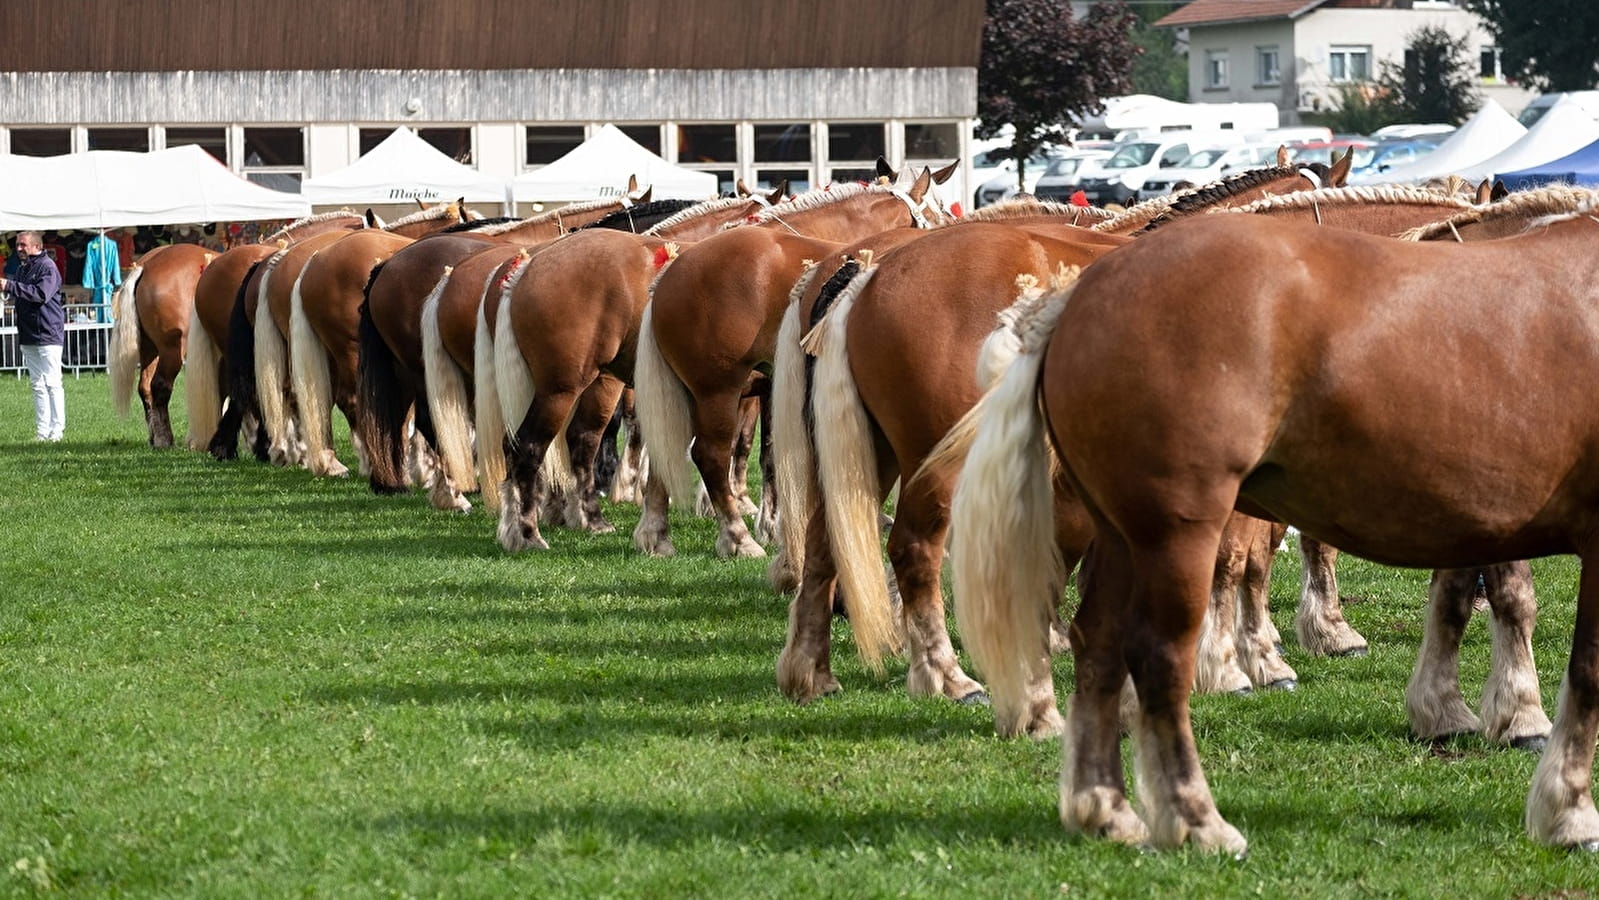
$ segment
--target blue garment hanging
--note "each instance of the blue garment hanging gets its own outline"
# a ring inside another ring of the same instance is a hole
[[[107,237],[103,231],[98,236],[90,240],[86,247],[84,267],[83,287],[92,290],[97,322],[104,323],[111,322],[111,298],[115,288],[122,283],[118,245],[115,241]]]

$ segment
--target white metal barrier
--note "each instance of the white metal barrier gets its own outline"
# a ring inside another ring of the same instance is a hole
[[[66,320],[63,353],[63,369],[79,377],[85,371],[104,371],[107,367],[107,354],[112,323],[98,321],[102,317],[109,318],[107,309],[91,303],[70,303],[64,305]],[[22,378],[26,375],[19,344],[14,310],[8,306],[0,314],[0,373],[11,372]]]

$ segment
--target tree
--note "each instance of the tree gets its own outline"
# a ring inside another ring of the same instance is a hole
[[[1131,91],[1130,70],[1138,51],[1128,39],[1135,17],[1120,0],[1096,4],[1083,20],[1073,19],[1068,0],[988,0],[978,77],[978,137],[994,137],[1007,122],[1016,130],[1008,154],[1016,160],[1019,182],[1025,177],[1025,160],[1046,143],[1065,143],[1071,119],[1100,111],[1102,97],[1123,95]]]
[[[1464,121],[1481,105],[1468,41],[1465,37],[1455,38],[1443,27],[1426,26],[1408,35],[1403,65],[1385,60],[1378,82],[1378,93],[1390,108],[1395,119],[1403,121],[1458,124]]]
[[[1169,28],[1155,27],[1152,23],[1184,5],[1176,0],[1165,2],[1148,0],[1136,8],[1137,22],[1130,37],[1139,50],[1139,54],[1134,60],[1131,75],[1133,93],[1149,94],[1180,102],[1187,102],[1189,98],[1189,74],[1187,56],[1177,50],[1175,31]]]
[[[1568,91],[1592,89],[1599,83],[1599,4],[1589,0],[1467,0],[1466,7],[1481,16],[1496,39],[1501,52],[1501,68],[1505,76],[1541,91]]]

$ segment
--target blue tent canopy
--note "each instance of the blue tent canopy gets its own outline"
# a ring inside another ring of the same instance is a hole
[[[1531,189],[1554,183],[1566,183],[1599,186],[1599,140],[1580,149],[1562,158],[1523,170],[1496,175],[1511,191]]]

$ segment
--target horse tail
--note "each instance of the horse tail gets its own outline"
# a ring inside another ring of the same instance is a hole
[[[476,440],[480,494],[487,511],[498,515],[501,501],[500,488],[506,477],[507,464],[504,449],[506,432],[500,406],[496,381],[494,343],[488,323],[486,304],[480,300],[476,316],[477,320],[474,343],[474,428]],[[485,285],[485,294],[492,288]]]
[[[246,414],[260,414],[254,378],[254,337],[248,317],[249,302],[248,284],[265,261],[258,261],[249,268],[236,293],[227,331],[226,372],[228,391],[227,407],[211,440],[209,450],[212,456],[220,460],[236,458],[239,432],[244,423]],[[259,458],[264,462],[263,448],[256,446],[255,436],[251,435],[249,439]]]
[[[375,325],[370,309],[371,289],[383,268],[381,264],[373,267],[363,291],[364,299],[359,309],[358,342],[358,372],[361,408],[357,429],[367,449],[370,488],[376,494],[395,494],[407,492],[409,486],[406,467],[406,431],[411,402],[403,393],[395,356]]]
[[[303,279],[315,264],[315,253],[302,268],[291,289],[290,338],[290,371],[300,415],[301,430],[306,446],[307,466],[315,476],[328,474],[328,461],[331,456],[331,379],[328,353],[305,313],[302,292]]]
[[[855,299],[874,276],[876,269],[868,269],[854,277],[838,296],[837,304],[807,342],[817,355],[811,396],[815,422],[825,422],[827,427],[813,429],[824,508],[838,579],[859,653],[869,667],[880,671],[882,654],[897,651],[899,643],[893,621],[894,613],[884,574],[879,529],[882,497],[872,428],[851,373],[847,345],[847,323]]]
[[[462,492],[478,489],[478,480],[473,458],[472,431],[470,421],[471,410],[464,374],[445,349],[438,321],[441,298],[454,269],[447,267],[438,283],[423,301],[421,323],[426,401],[432,418],[436,446],[443,468]]]
[[[774,485],[779,511],[778,521],[780,552],[772,564],[774,585],[780,561],[788,572],[796,574],[803,571],[806,528],[814,499],[812,495],[813,465],[811,440],[806,430],[805,403],[807,390],[806,357],[800,343],[803,333],[799,309],[800,301],[819,269],[813,265],[804,272],[793,287],[777,338],[772,380],[772,438],[769,444],[774,460]]]
[[[286,340],[272,319],[269,301],[269,287],[275,270],[288,251],[281,250],[269,259],[258,287],[254,328],[254,352],[256,392],[262,421],[272,448],[284,454],[279,464],[286,464],[291,456],[286,390],[288,364]]]
[[[204,328],[197,303],[190,317],[187,347],[188,353],[184,368],[185,376],[185,401],[188,421],[187,446],[192,450],[205,450],[217,429],[221,413],[220,356],[219,349]]]
[[[1026,321],[1001,319],[1001,329],[1012,329],[1020,339],[1015,360],[977,406],[975,435],[960,471],[952,503],[950,553],[954,575],[955,610],[963,642],[989,687],[998,731],[1005,736],[1025,732],[1030,706],[1029,685],[1049,682],[1050,664],[1048,635],[1051,602],[1065,580],[1065,567],[1056,542],[1051,465],[1037,393],[1045,346],[1070,290],[1049,294],[1041,309],[1036,298],[1023,297],[1008,313],[1026,305],[1031,309]]]
[[[661,353],[654,333],[652,300],[645,308],[641,322],[635,359],[634,387],[636,400],[635,415],[646,445],[651,451],[656,473],[666,487],[670,497],[691,509],[697,497],[695,472],[688,455],[693,436],[692,401],[689,391]]]
[[[514,291],[528,267],[523,264],[505,284],[497,313],[494,339],[494,362],[490,376],[495,378],[504,432],[514,439],[536,396],[536,386],[519,344],[510,318]],[[575,491],[576,482],[566,442],[566,426],[564,422],[546,450],[541,472],[546,485],[551,491],[569,495]]]
[[[139,374],[139,326],[136,309],[136,290],[144,270],[141,263],[136,263],[115,296],[115,320],[110,341],[109,372],[114,411],[118,417],[126,417],[130,411],[132,393]]]

